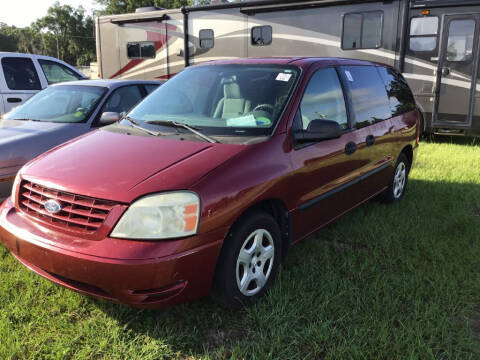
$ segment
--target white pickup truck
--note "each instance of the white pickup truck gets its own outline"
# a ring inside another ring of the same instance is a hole
[[[8,112],[13,108],[20,105],[34,94],[50,85],[55,83],[83,79],[87,77],[81,73],[72,66],[58,59],[47,56],[17,53],[0,52],[0,116]]]

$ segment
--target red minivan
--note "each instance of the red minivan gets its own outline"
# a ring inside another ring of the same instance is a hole
[[[12,195],[0,208],[0,240],[18,260],[30,269],[56,283],[85,294],[140,307],[152,308],[180,303],[211,293],[218,302],[234,308],[253,303],[262,296],[272,282],[289,247],[379,193],[389,202],[399,201],[404,195],[419,136],[419,114],[409,87],[401,75],[388,66],[364,61],[327,58],[277,58],[216,61],[187,68],[150,95],[119,122],[61,145],[27,164],[17,175]]]

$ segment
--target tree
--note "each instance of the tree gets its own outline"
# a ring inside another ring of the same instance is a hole
[[[4,23],[0,23],[0,51],[6,51],[10,52],[13,51],[17,51],[17,45],[18,39],[17,28],[9,26],[8,25]]]
[[[154,6],[171,9],[172,8],[179,8],[183,6],[193,5],[193,0],[96,0],[97,3],[105,7],[102,13],[105,14],[115,14],[130,13],[134,12],[138,7]]]
[[[68,5],[61,5],[57,2],[48,9],[47,15],[32,24],[32,28],[37,29],[41,36],[43,45],[48,55],[55,56],[69,63],[79,65],[86,65],[95,58],[95,39],[93,35],[93,20],[90,16],[85,16],[85,11],[82,6],[76,9]]]

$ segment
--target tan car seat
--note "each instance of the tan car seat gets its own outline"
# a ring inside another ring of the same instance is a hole
[[[219,102],[214,113],[214,118],[221,118],[226,119],[239,117],[247,113],[251,110],[251,101],[244,98],[242,96],[239,84],[233,81],[228,83],[224,84],[224,96]]]

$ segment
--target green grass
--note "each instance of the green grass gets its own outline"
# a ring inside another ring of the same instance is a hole
[[[422,143],[415,167],[411,174],[408,193],[402,203],[390,206],[374,201],[369,202],[292,249],[274,286],[266,298],[254,307],[237,313],[220,308],[207,299],[161,311],[141,311],[84,297],[54,285],[30,272],[14,260],[4,248],[0,246],[0,359],[290,359],[480,359],[480,146],[444,143]]]

